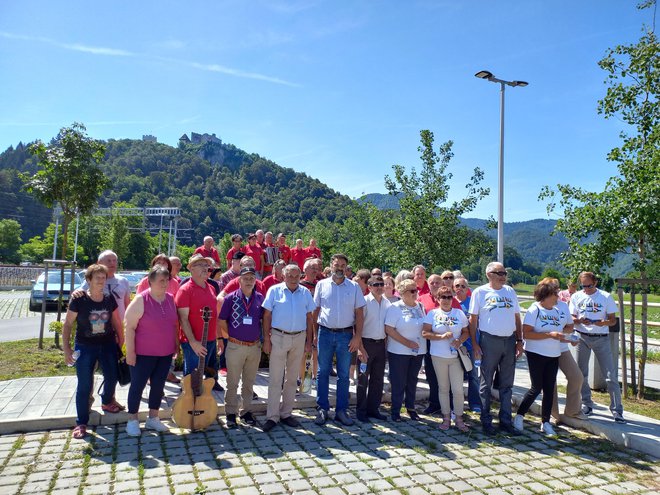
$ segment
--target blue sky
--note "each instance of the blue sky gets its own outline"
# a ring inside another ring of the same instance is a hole
[[[175,146],[182,133],[210,132],[227,142],[317,178],[339,191],[355,198],[365,192],[385,192],[383,178],[395,163],[418,167],[419,129],[432,129],[437,143],[454,140],[452,199],[458,199],[475,165],[484,169],[491,194],[469,217],[497,216],[497,171],[499,151],[499,85],[476,79],[473,74],[484,68],[501,78],[529,81],[527,88],[507,88],[505,147],[505,222],[547,217],[544,204],[536,200],[542,186],[562,182],[598,191],[617,168],[604,157],[618,143],[622,122],[603,119],[595,110],[605,91],[605,74],[596,64],[609,47],[638,40],[643,23],[651,24],[652,10],[637,11],[635,1],[478,1],[456,0],[364,1],[118,1],[108,2],[0,1],[0,149],[39,138],[47,140],[73,121],[83,122],[93,138],[137,138],[152,133],[161,142]]]

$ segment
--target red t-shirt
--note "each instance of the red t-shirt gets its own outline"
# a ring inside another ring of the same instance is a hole
[[[244,252],[245,252],[243,247],[237,249],[233,247],[229,249],[227,253],[226,258],[230,265],[234,254],[239,251]]]
[[[208,250],[203,246],[199,246],[201,247],[196,248],[194,252],[194,254],[201,254],[205,257],[207,257],[212,258],[219,266],[220,262],[219,255],[217,249],[213,247],[209,250]]]
[[[262,282],[264,291],[263,294],[265,295],[270,287],[279,283],[281,282],[274,276],[276,275],[270,275],[266,277],[265,277]]]
[[[418,288],[418,297],[426,294],[430,294],[430,288],[427,281],[425,281],[423,286],[422,288]]]
[[[321,259],[321,252],[319,248],[317,247],[308,247],[304,249],[307,251],[306,258],[317,258]]]
[[[209,322],[207,341],[211,341],[216,339],[216,332],[218,315],[217,308],[216,293],[212,286],[206,281],[205,286],[201,287],[192,280],[179,288],[175,296],[175,301],[177,308],[189,308],[189,314],[188,319],[196,339],[201,341],[202,337],[204,324],[201,311],[204,306],[208,306],[211,310],[211,318]],[[181,342],[189,342],[181,328],[179,330],[179,337]]]
[[[291,248],[290,251],[291,261],[297,264],[302,271],[304,264],[307,257],[307,250],[304,248],[299,249],[297,248]]]
[[[229,294],[240,288],[240,277],[236,277],[224,286],[223,290],[222,290],[225,294]],[[266,291],[264,289],[263,281],[257,279],[255,287],[256,291],[265,296]]]
[[[243,252],[254,259],[256,267],[256,271],[260,272],[262,268],[262,257],[263,251],[261,247],[257,244],[253,246],[249,245],[243,246]]]
[[[432,310],[440,307],[440,302],[433,297],[429,292],[419,297],[418,300],[424,307],[427,314]],[[462,309],[460,304],[454,297],[452,300],[452,308]]]
[[[278,244],[279,252],[279,258],[285,261],[285,263],[289,264],[291,260],[291,249],[288,245],[280,246]]]

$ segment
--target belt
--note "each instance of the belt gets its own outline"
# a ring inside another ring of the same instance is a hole
[[[515,336],[515,335],[513,332],[511,335],[507,336],[502,336],[491,334],[491,333],[480,330],[481,333],[484,334],[488,335],[490,337],[501,339],[509,339]]]
[[[609,333],[605,334],[594,334],[586,332],[577,331],[579,334],[592,337],[604,337],[609,335]]]
[[[322,328],[334,333],[353,333],[353,326],[346,327],[342,328],[331,328],[327,327],[324,325],[318,325]]]
[[[288,335],[297,335],[306,331],[307,330],[295,331],[286,331],[276,328],[272,327],[271,329],[283,334]]]
[[[228,340],[228,341],[235,344],[243,346],[253,346],[260,342],[260,340],[252,341],[244,341],[236,339],[230,336],[229,335]]]
[[[362,337],[363,342],[364,341],[378,343],[383,342],[386,340],[384,339],[374,339],[370,338]]]

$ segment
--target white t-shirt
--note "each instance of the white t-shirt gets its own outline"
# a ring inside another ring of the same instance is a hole
[[[440,308],[436,308],[428,313],[423,322],[431,325],[433,333],[443,334],[451,330],[455,339],[459,338],[463,328],[468,327],[468,320],[463,311],[453,307],[449,312],[445,312]],[[456,349],[451,346],[452,339],[441,339],[439,340],[430,340],[430,354],[434,356],[446,358],[458,357]]]
[[[531,305],[524,318],[523,325],[527,325],[533,327],[534,331],[538,333],[562,332],[564,327],[572,322],[569,316],[563,312],[556,306],[550,309],[543,308],[537,301]],[[525,350],[548,357],[559,357],[561,353],[561,344],[559,340],[549,338],[538,340],[525,340],[524,346]]]
[[[585,294],[583,290],[576,292],[571,298],[569,306],[571,315],[575,315],[579,318],[587,318],[595,322],[602,321],[607,319],[607,314],[616,314],[618,310],[617,306],[612,296],[607,292],[597,289],[595,293],[591,295]],[[608,327],[585,324],[575,324],[575,330],[579,332],[596,335],[604,335],[609,333]]]
[[[472,294],[469,310],[470,315],[478,315],[478,328],[481,332],[485,332],[493,335],[506,337],[511,335],[516,331],[515,316],[520,310],[516,293],[510,286],[504,285],[500,290],[492,289],[488,283],[475,289]]]
[[[419,348],[416,352],[392,338],[388,338],[387,350],[392,353],[402,355],[423,355],[425,352],[425,340],[421,336],[425,313],[422,305],[418,303],[415,307],[409,307],[402,301],[398,301],[391,305],[386,314],[385,321],[385,325],[393,327],[399,334],[405,338],[419,343]]]
[[[371,293],[365,297],[366,305],[364,308],[364,322],[363,326],[362,337],[371,339],[380,340],[384,339],[386,335],[384,330],[385,318],[388,309],[392,304],[388,299],[382,296],[380,304]]]

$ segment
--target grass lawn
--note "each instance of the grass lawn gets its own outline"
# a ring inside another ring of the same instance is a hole
[[[69,367],[65,364],[63,351],[55,347],[53,338],[45,338],[43,350],[38,348],[38,339],[0,343],[0,361],[2,365],[0,369],[0,381],[27,377],[43,377],[52,376],[75,375],[76,371],[75,367]]]
[[[646,387],[644,399],[639,400],[632,396],[628,398],[622,397],[624,412],[630,412],[655,419],[660,421],[660,407],[657,406],[660,399],[660,391]],[[601,392],[592,390],[592,395],[593,401],[600,404],[609,405],[610,399],[608,392]],[[558,385],[558,390],[562,393],[566,394],[566,388],[562,385]]]

